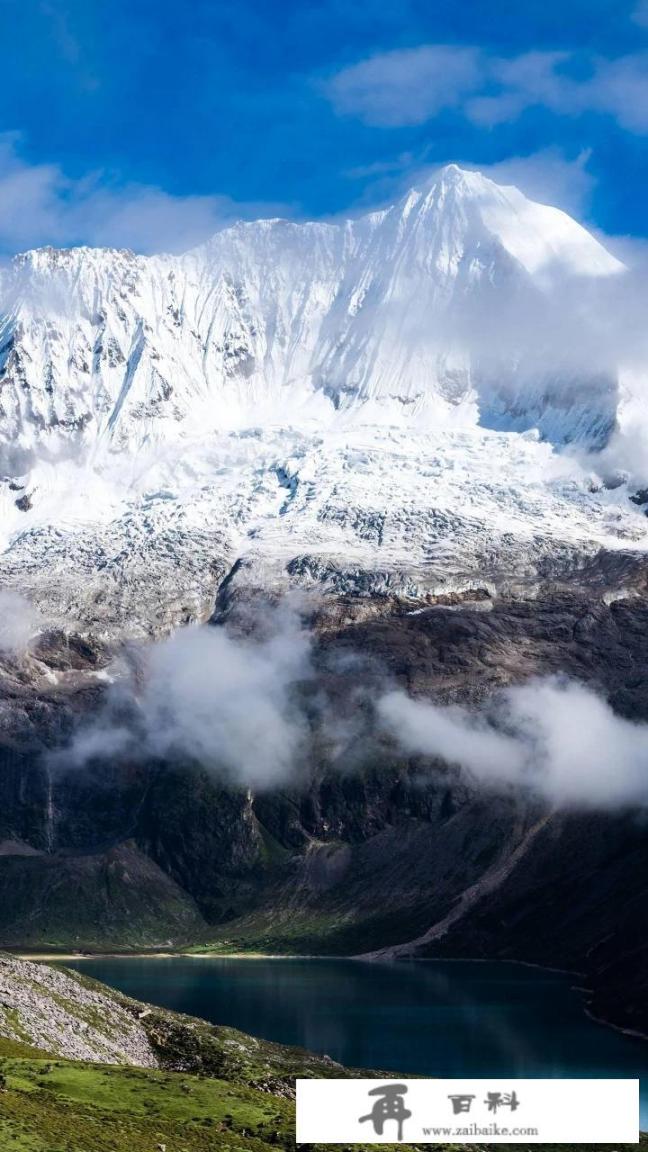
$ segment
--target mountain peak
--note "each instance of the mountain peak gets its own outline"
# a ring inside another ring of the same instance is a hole
[[[447,193],[452,192],[462,197],[497,193],[499,186],[479,170],[463,168],[455,163],[451,163],[436,169],[418,186],[420,190],[426,195],[436,190]]]
[[[485,185],[492,185],[493,181],[488,180],[479,170],[463,168],[455,163],[450,163],[437,170],[434,176],[434,181],[468,190]]]
[[[625,268],[591,233],[561,209],[534,201],[512,184],[499,184],[481,172],[451,163],[437,170],[407,193],[399,203],[400,212],[405,219],[413,212],[425,215],[430,235],[451,232],[457,251],[469,242],[481,244],[494,240],[531,276],[554,280],[555,275],[602,277],[619,273]]]

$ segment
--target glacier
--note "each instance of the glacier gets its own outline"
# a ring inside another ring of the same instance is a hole
[[[234,224],[185,255],[144,257],[125,250],[45,248],[19,255],[1,272],[0,303],[0,583],[27,592],[47,620],[112,635],[152,635],[209,615],[222,584],[281,590],[294,586],[339,595],[392,595],[423,603],[446,594],[566,577],[605,556],[641,556],[648,544],[648,521],[624,484],[599,475],[595,460],[618,424],[624,380],[614,364],[582,364],[567,339],[557,354],[554,322],[566,299],[582,301],[625,274],[624,266],[575,219],[452,164],[391,206],[352,220],[302,223],[270,220]]]

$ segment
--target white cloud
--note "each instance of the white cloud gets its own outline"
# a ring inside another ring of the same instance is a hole
[[[491,125],[515,119],[524,109],[534,106],[544,106],[557,114],[575,117],[590,112],[613,116],[624,129],[641,134],[648,131],[648,56],[642,53],[611,59],[595,58],[590,62],[591,70],[587,77],[574,79],[563,68],[570,60],[568,53],[545,53],[535,52],[508,60],[492,60],[484,66],[499,89],[494,95],[476,98],[467,105],[467,114],[477,122]]]
[[[347,178],[354,180],[362,180],[395,176],[400,176],[405,171],[412,173],[412,169],[421,168],[413,152],[405,151],[394,157],[362,165],[355,166],[346,170],[344,174]]]
[[[478,777],[501,781],[514,779],[519,771],[520,756],[518,743],[515,739],[494,729],[485,717],[471,714],[464,708],[457,706],[441,706],[408,697],[403,691],[392,691],[384,695],[377,703],[378,716],[385,727],[399,742],[407,752],[438,757],[449,763],[460,764]]]
[[[473,122],[490,126],[514,120],[528,107],[543,106],[560,115],[576,117],[588,111],[613,116],[624,129],[638,133],[648,132],[648,64],[646,54],[639,53],[613,59],[591,58],[588,76],[576,78],[566,70],[572,58],[569,52],[536,51],[509,58],[491,57],[479,48],[428,44],[409,50],[379,54],[345,68],[332,77],[325,89],[337,112],[356,116],[366,123],[384,127],[416,125],[432,119],[445,108],[460,108]]]
[[[604,699],[582,684],[556,678],[534,679],[494,696],[479,712],[410,697],[400,690],[381,691],[379,676],[371,685],[363,678],[361,657],[356,658],[358,674],[349,691],[355,695],[356,711],[345,719],[317,678],[311,659],[311,639],[288,600],[278,607],[251,615],[244,635],[224,628],[190,627],[140,653],[138,671],[111,689],[102,713],[76,732],[71,744],[51,757],[52,766],[81,767],[96,759],[168,759],[178,764],[197,763],[239,786],[270,790],[296,781],[312,760],[313,748],[328,749],[331,765],[350,771],[362,750],[361,763],[379,738],[383,756],[385,734],[395,740],[401,752],[435,758],[460,767],[475,785],[495,791],[517,789],[564,808],[595,809],[648,806],[648,724],[635,724],[615,714]],[[354,659],[347,656],[333,667],[348,679],[354,669]]]
[[[586,111],[590,109],[614,116],[622,127],[631,132],[648,133],[648,53],[642,53],[608,61],[599,61],[596,65],[592,78],[580,86],[579,93],[582,110]]]
[[[214,196],[173,196],[159,188],[135,185],[128,185],[117,191],[96,187],[87,195],[82,195],[74,206],[72,217],[64,218],[63,228],[89,238],[90,242],[101,246],[126,247],[140,252],[183,251],[206,239],[232,218],[234,205],[225,198]]]
[[[578,683],[550,678],[535,680],[509,689],[493,701],[486,712],[478,716],[461,707],[443,707],[424,700],[414,700],[401,691],[387,693],[378,701],[377,712],[384,727],[406,751],[460,765],[475,782],[496,789],[517,786],[559,807],[585,809],[609,809],[648,805],[648,725],[633,723],[615,714],[603,698]]]
[[[292,695],[298,681],[309,676],[310,641],[294,615],[280,612],[273,621],[271,633],[260,642],[234,638],[221,628],[184,629],[152,650],[146,687],[142,699],[149,746],[156,755],[184,755],[200,763],[223,769],[236,781],[262,788],[278,783],[290,776],[305,735],[304,720]]]
[[[466,110],[470,119],[490,126],[513,120],[518,117],[525,108],[535,104],[543,104],[556,111],[573,112],[570,80],[559,72],[559,67],[567,62],[569,54],[562,52],[535,52],[525,53],[520,56],[507,59],[482,57],[482,85],[485,90],[468,102]]]
[[[189,627],[143,652],[143,663],[134,676],[111,691],[102,714],[77,731],[71,746],[53,756],[53,764],[81,767],[93,759],[120,756],[133,759],[152,757],[195,762],[222,774],[236,784],[264,788],[285,782],[294,773],[307,737],[307,721],[298,699],[298,685],[311,677],[310,636],[303,630],[290,602],[251,620],[254,636],[233,635],[224,628]]]
[[[550,148],[525,156],[513,156],[503,161],[480,167],[483,173],[498,183],[515,185],[534,201],[559,207],[573,215],[582,216],[588,205],[596,181],[587,166],[591,155],[591,149],[583,149],[575,158],[568,158],[559,148]]]
[[[37,611],[27,599],[15,591],[3,588],[0,592],[0,653],[19,656],[25,653],[32,638],[38,630],[41,619]]]
[[[71,180],[57,164],[30,164],[21,155],[19,133],[0,133],[0,250],[7,252],[44,245],[68,246],[80,243],[129,248],[139,252],[182,251],[203,240],[236,217],[264,214],[277,214],[277,205],[250,204],[240,205],[223,196],[173,195],[158,187],[133,183],[120,184],[101,173],[92,173],[81,179]]]
[[[442,109],[455,106],[478,85],[480,72],[479,55],[477,49],[438,45],[425,45],[414,49],[394,51],[372,57],[342,70],[329,81],[326,91],[338,112],[357,116],[368,124],[384,126],[415,125],[424,123]]]

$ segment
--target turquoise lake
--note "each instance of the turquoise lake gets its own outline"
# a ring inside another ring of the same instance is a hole
[[[623,1035],[590,1020],[583,1010],[582,996],[572,988],[573,979],[561,974],[512,964],[453,961],[370,963],[340,959],[286,959],[174,958],[92,958],[67,964],[141,1000],[231,1026],[270,1040],[305,1047],[349,1066],[442,1077],[641,1077],[642,1128],[648,1128],[648,1042]]]

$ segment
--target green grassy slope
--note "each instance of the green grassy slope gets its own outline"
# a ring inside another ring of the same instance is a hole
[[[245,1149],[251,1152],[292,1145],[293,1103],[242,1084],[178,1073],[13,1057],[1,1061],[7,1087],[0,1095],[0,1146],[4,1152],[151,1152],[161,1143],[174,1152],[206,1152],[218,1148]]]
[[[275,1152],[279,1149],[294,1150],[294,1100],[250,1086],[242,1081],[189,1074],[52,1060],[37,1052],[19,1055],[0,1040],[0,1068],[6,1079],[6,1089],[0,1093],[0,1147],[3,1152],[158,1152],[161,1144],[169,1152]],[[648,1138],[642,1138],[643,1150],[648,1149]],[[535,1146],[541,1152],[549,1146]]]
[[[50,1060],[42,1055],[1,1057],[5,1048],[0,1041],[0,1068],[6,1079],[6,1089],[0,1093],[0,1146],[4,1152],[155,1152],[163,1144],[169,1152],[266,1152],[294,1148],[294,1100],[237,1081],[188,1074]]]

